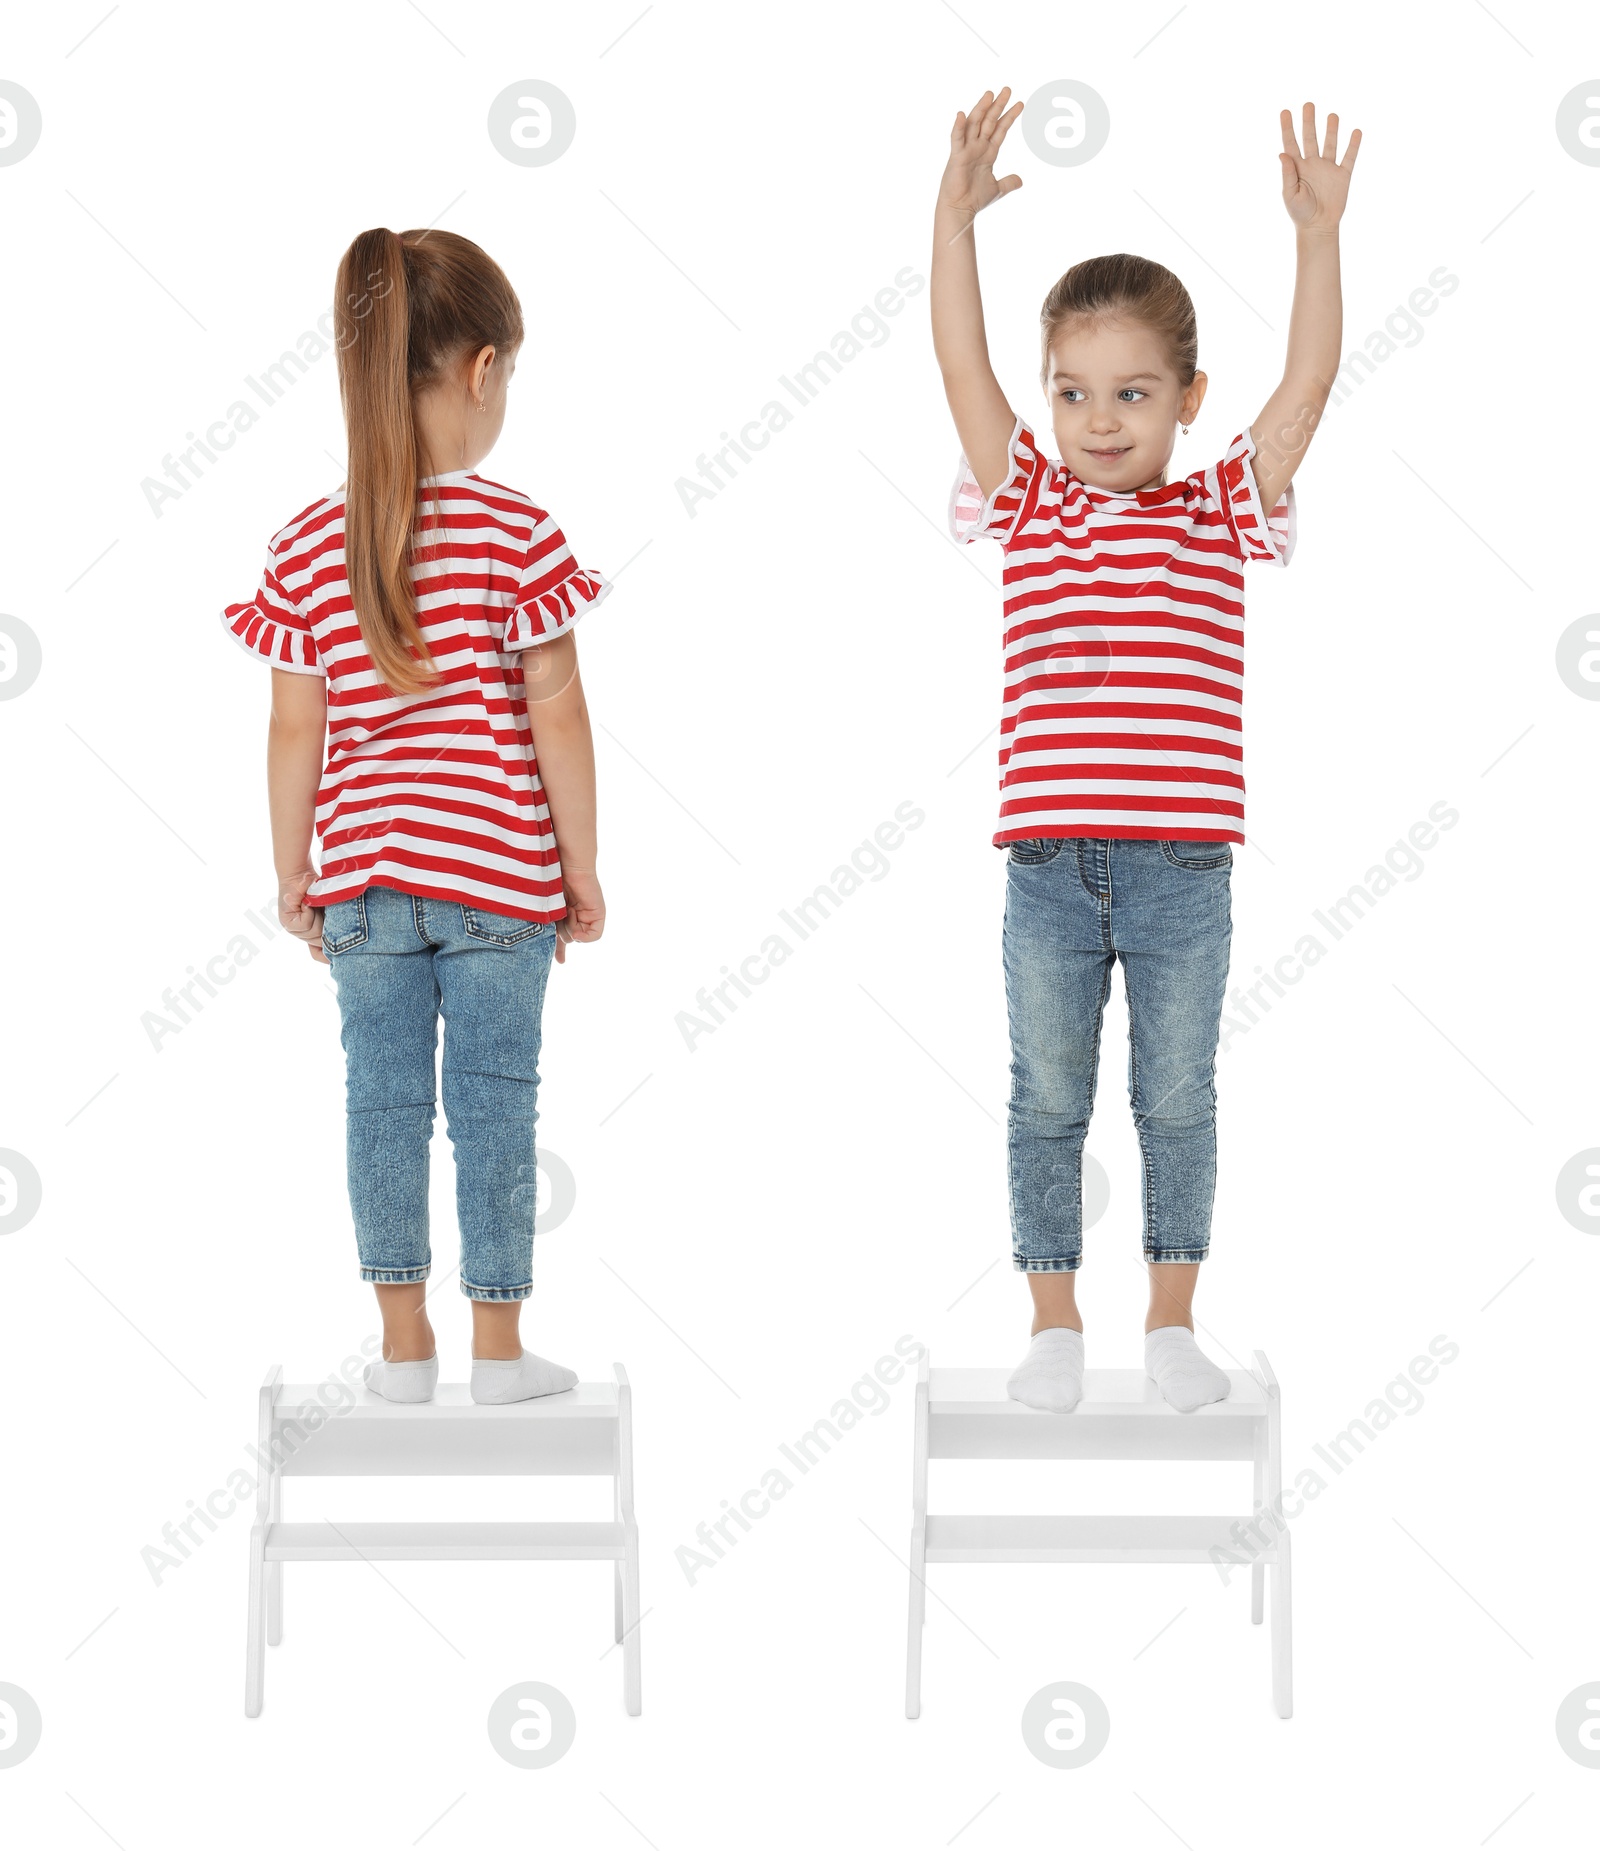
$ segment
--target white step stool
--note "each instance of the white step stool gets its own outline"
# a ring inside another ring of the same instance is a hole
[[[614,1364],[614,1382],[582,1383],[563,1393],[498,1407],[473,1404],[466,1383],[440,1384],[432,1402],[394,1404],[358,1386],[355,1405],[340,1413],[319,1402],[317,1385],[282,1385],[280,1364],[269,1370],[259,1394],[259,1448],[270,1465],[257,1484],[257,1518],[251,1537],[246,1715],[257,1718],[263,1706],[264,1645],[280,1643],[282,1626],[282,1564],[287,1561],[512,1560],[610,1560],[614,1562],[614,1637],[622,1646],[627,1714],[640,1714],[639,1550],[632,1491],[631,1389],[623,1366]],[[614,1478],[613,1520],[609,1522],[282,1522],[282,1478],[289,1476],[453,1476],[457,1475],[576,1475]],[[323,1410],[322,1424],[311,1431],[296,1415],[306,1405]]]
[[[1008,1398],[1006,1369],[930,1369],[927,1354],[922,1358],[916,1395],[906,1715],[920,1715],[921,1636],[925,1615],[926,1563],[1016,1562],[1208,1563],[1215,1545],[1239,1554],[1232,1525],[1260,1516],[1251,1576],[1253,1624],[1262,1621],[1264,1569],[1272,1567],[1272,1679],[1277,1715],[1291,1716],[1290,1541],[1286,1525],[1268,1514],[1281,1509],[1281,1403],[1278,1385],[1264,1353],[1256,1350],[1254,1371],[1229,1371],[1230,1398],[1185,1414],[1171,1408],[1142,1370],[1086,1370],[1083,1398],[1069,1414],[1036,1410]],[[1167,1515],[930,1515],[926,1506],[929,1459],[1251,1460],[1254,1507],[1251,1516]]]

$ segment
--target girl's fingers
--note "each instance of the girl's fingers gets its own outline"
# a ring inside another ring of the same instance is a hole
[[[1323,153],[1324,158],[1337,161],[1338,129],[1339,118],[1336,113],[1330,113],[1326,120]]]
[[[1291,112],[1286,108],[1280,111],[1280,123],[1283,145],[1283,152],[1298,160],[1299,150],[1293,136]]]
[[[958,110],[951,131],[952,150],[962,149],[968,135],[971,119],[970,112]]]
[[[1354,166],[1357,151],[1361,141],[1361,131],[1357,129],[1351,133],[1348,143],[1344,160],[1339,164],[1342,170],[1349,172]]]
[[[982,128],[982,134],[986,140],[994,136],[1000,115],[1004,112],[1010,93],[1008,85],[996,95],[992,95],[985,110]]]
[[[986,90],[969,112],[958,112],[952,131],[952,145],[957,148],[970,149],[981,152],[990,143],[998,144],[1022,110],[1023,104],[1019,102],[1007,108],[1007,100],[1011,93],[1008,85],[997,94]]]
[[[1303,108],[1302,127],[1303,150],[1306,157],[1311,158],[1315,156],[1317,151],[1317,143],[1315,123],[1315,105],[1307,101]]]

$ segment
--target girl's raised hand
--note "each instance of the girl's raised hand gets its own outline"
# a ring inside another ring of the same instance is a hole
[[[958,113],[951,135],[951,151],[940,189],[940,203],[972,216],[998,198],[1022,186],[1021,176],[1013,174],[997,181],[993,167],[1008,130],[1024,107],[1020,101],[1007,109],[1008,86],[997,95],[986,90],[970,114]]]
[[[1350,134],[1343,163],[1336,161],[1339,117],[1329,114],[1322,149],[1318,154],[1314,104],[1307,102],[1303,110],[1302,147],[1296,143],[1290,110],[1284,109],[1280,115],[1284,151],[1280,156],[1285,206],[1298,230],[1334,230],[1342,217],[1361,136],[1359,129]]]

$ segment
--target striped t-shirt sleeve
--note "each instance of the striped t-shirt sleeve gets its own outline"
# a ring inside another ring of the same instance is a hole
[[[955,540],[966,543],[986,537],[1009,542],[1037,499],[1038,487],[1050,463],[1038,446],[1030,427],[1018,417],[1008,445],[1006,476],[986,500],[964,453],[960,457],[956,479],[951,492],[948,511],[949,531]]]
[[[596,572],[579,567],[558,524],[544,510],[535,510],[533,528],[514,601],[506,616],[501,648],[508,653],[541,646],[567,633],[585,613],[603,601],[613,587]]]
[[[1243,560],[1259,560],[1284,567],[1294,551],[1296,521],[1293,483],[1288,485],[1270,514],[1263,508],[1252,464],[1256,448],[1248,429],[1235,437],[1222,460],[1202,474],[1203,495],[1221,510]]]
[[[269,553],[259,589],[251,602],[227,606],[221,614],[223,623],[244,649],[278,669],[308,675],[325,675],[310,626],[277,575],[276,539]]]

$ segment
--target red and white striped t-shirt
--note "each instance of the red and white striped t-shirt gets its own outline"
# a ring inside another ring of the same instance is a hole
[[[422,481],[411,573],[419,624],[440,681],[423,694],[396,698],[383,688],[363,644],[345,571],[343,494],[325,497],[297,516],[272,539],[259,591],[251,602],[227,606],[221,619],[242,646],[277,669],[327,676],[328,749],[314,814],[322,856],[307,898],[323,906],[351,898],[373,883],[527,919],[556,920],[566,913],[558,849],[534,756],[519,652],[560,637],[612,590],[598,574],[579,569],[555,520],[519,492],[460,469]]]
[[[1288,562],[1295,542],[1295,507],[1292,484],[1269,516],[1263,510],[1250,461],[1255,447],[1247,431],[1234,439],[1221,462],[1164,487],[1128,492],[1096,489],[1044,454],[1020,417],[1011,437],[1007,477],[986,502],[963,454],[949,509],[950,531],[961,542],[993,537],[1004,544],[1005,692],[1001,731],[1001,823],[995,845],[1036,836],[1243,841],[1242,704],[1244,561]]]

